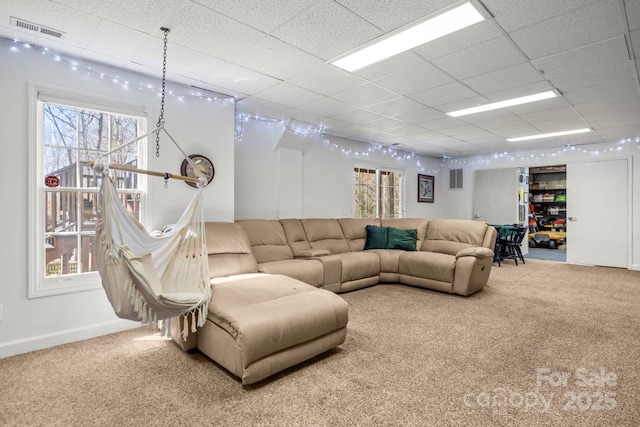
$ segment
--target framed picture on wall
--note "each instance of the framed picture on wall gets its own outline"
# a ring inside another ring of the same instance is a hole
[[[418,202],[434,203],[434,176],[418,174]]]

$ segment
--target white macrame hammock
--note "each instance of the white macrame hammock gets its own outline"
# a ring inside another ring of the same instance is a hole
[[[168,320],[185,314],[180,330],[182,338],[186,339],[189,332],[189,320],[191,320],[191,331],[204,324],[211,295],[203,218],[203,188],[202,181],[197,187],[197,191],[182,215],[172,228],[158,236],[151,234],[130,214],[122,203],[108,172],[108,167],[101,158],[94,161],[94,170],[103,176],[101,187],[96,232],[96,258],[103,286],[116,314],[121,318],[148,323],[165,320],[165,334],[169,331]]]

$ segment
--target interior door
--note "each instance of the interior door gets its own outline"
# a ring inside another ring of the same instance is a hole
[[[567,262],[626,268],[628,260],[628,163],[626,159],[567,164]]]
[[[476,170],[474,176],[473,209],[473,219],[493,224],[513,224],[519,222],[518,211],[518,173],[517,168],[502,168],[500,169]]]

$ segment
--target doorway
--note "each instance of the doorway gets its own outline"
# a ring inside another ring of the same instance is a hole
[[[567,236],[567,165],[552,165],[551,166],[529,167],[529,258],[561,262],[567,262],[567,248],[570,242]]]

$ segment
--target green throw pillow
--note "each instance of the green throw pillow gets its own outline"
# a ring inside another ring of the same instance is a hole
[[[388,227],[387,249],[402,249],[408,251],[416,251],[417,230],[413,229],[403,230],[392,227]]]
[[[366,240],[364,250],[372,249],[385,249],[387,246],[387,227],[381,227],[370,225],[366,225]]]

